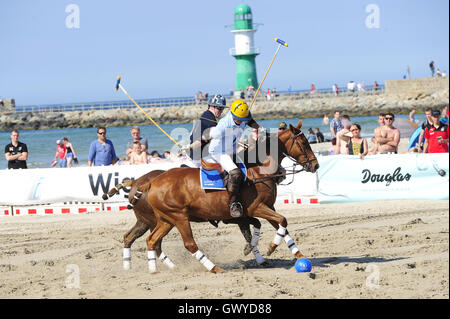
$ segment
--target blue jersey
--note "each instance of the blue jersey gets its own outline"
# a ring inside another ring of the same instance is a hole
[[[209,153],[215,155],[220,154],[224,154],[233,155],[236,151],[237,143],[241,137],[247,123],[243,122],[238,126],[234,121],[230,110],[218,123],[216,127],[211,130],[211,134],[212,140],[209,147]]]

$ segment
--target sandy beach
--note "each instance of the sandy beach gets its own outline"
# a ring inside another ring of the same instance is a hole
[[[243,256],[244,241],[237,226],[220,224],[218,229],[207,223],[192,223],[193,232],[200,249],[215,263],[224,269],[220,274],[209,273],[186,251],[176,228],[167,234],[162,248],[177,266],[172,271],[158,261],[159,273],[151,275],[148,270],[145,238],[148,234],[136,240],[132,249],[133,269],[126,271],[122,269],[123,234],[136,222],[132,211],[108,212],[74,215],[3,217],[0,223],[0,298],[187,298],[255,298],[301,299],[306,298],[449,298],[449,201],[395,201],[321,205],[313,206],[284,205],[276,209],[288,219],[288,229],[302,252],[311,260],[313,267],[311,273],[297,273],[294,268],[295,260],[284,243],[267,260],[269,265],[265,267],[257,265],[252,255]],[[266,221],[262,221],[262,235],[259,246],[264,256],[275,231]]]

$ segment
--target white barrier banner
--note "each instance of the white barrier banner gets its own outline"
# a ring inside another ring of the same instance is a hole
[[[440,200],[449,199],[449,153],[435,154],[415,154],[392,154],[368,156],[362,160],[355,156],[328,156],[319,158],[320,167],[318,171],[318,198],[321,203],[332,202],[349,202],[402,199],[421,199]]]
[[[91,202],[103,202],[102,195],[116,185],[127,179],[136,179],[152,170],[159,169],[165,170],[180,166],[182,162],[165,162],[158,164],[131,165],[115,166],[87,167],[30,169],[12,170],[0,170],[0,205],[23,205],[53,203],[72,201]],[[123,191],[116,199],[119,200],[125,200]]]
[[[161,163],[156,163],[140,165],[109,166],[95,167],[51,168],[12,170],[0,170],[0,205],[29,205],[66,202],[70,201],[87,202],[104,202],[101,196],[115,186],[127,179],[136,179],[150,171],[159,169],[166,170],[179,166],[184,162],[169,162],[161,161]],[[278,188],[278,195],[291,195],[294,191],[307,195],[317,194],[316,181],[316,174],[303,172],[295,175],[294,181],[292,175],[288,175],[287,179]],[[108,201],[127,201],[129,190],[124,188],[120,193]],[[288,167],[293,163],[285,160],[283,166]]]

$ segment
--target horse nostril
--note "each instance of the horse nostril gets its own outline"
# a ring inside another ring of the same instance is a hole
[[[318,164],[317,163],[314,167],[314,171],[317,171],[319,169],[320,165]]]

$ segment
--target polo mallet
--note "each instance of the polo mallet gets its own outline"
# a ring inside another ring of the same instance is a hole
[[[250,110],[254,103],[262,85],[273,63],[275,58],[276,57],[281,46],[289,47],[288,46],[288,44],[284,41],[280,39],[276,38],[275,39],[275,40],[278,44],[277,50],[276,51],[265,74],[257,90],[249,107]]]
[[[128,97],[146,116],[151,122],[155,125],[168,137],[178,146],[180,146],[178,142],[175,140],[167,133],[150,117],[135,101],[128,93],[123,87],[120,83],[121,79],[121,78],[120,74],[117,78],[116,86],[115,88],[117,92],[119,88],[128,96]]]

